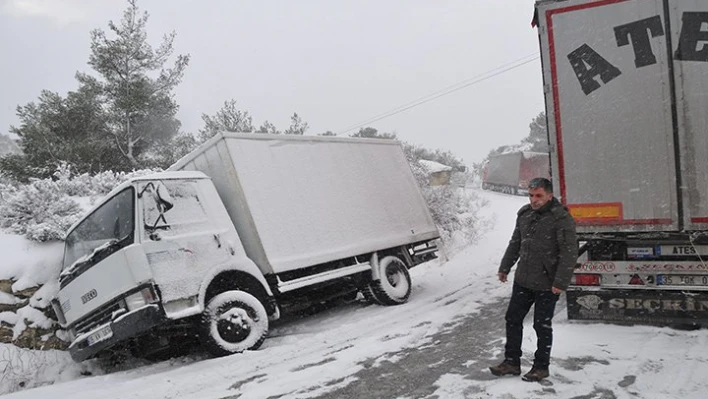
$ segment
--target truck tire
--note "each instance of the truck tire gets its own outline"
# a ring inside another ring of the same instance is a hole
[[[373,282],[367,282],[360,290],[360,291],[367,302],[374,304],[380,305],[384,304],[376,297],[373,286]]]
[[[224,356],[245,351],[258,349],[265,339],[268,331],[268,315],[260,301],[250,294],[243,291],[234,290],[221,293],[213,297],[208,303],[203,313],[200,328],[200,337],[202,344],[209,352],[216,356]]]
[[[396,256],[387,256],[380,260],[378,264],[380,279],[371,282],[370,285],[373,296],[380,304],[387,305],[396,305],[404,303],[408,300],[411,292],[412,286],[410,275],[404,262]]]

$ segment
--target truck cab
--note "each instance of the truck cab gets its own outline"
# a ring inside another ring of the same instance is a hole
[[[69,229],[66,238],[59,293],[53,304],[61,325],[68,330],[72,341],[69,350],[75,361],[84,360],[118,343],[126,342],[158,327],[173,327],[182,321],[202,317],[209,301],[224,292],[238,290],[257,299],[262,308],[249,299],[245,299],[253,309],[216,320],[202,321],[207,336],[211,334],[212,341],[226,338],[221,347],[231,342],[245,344],[244,350],[261,344],[261,335],[249,338],[248,334],[232,334],[234,322],[243,328],[261,328],[265,317],[278,318],[278,312],[271,290],[257,267],[246,255],[238,235],[210,179],[201,172],[165,172],[132,179],[117,187],[84,218]]]

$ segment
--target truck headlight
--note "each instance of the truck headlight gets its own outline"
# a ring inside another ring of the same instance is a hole
[[[148,304],[155,302],[155,297],[151,288],[150,287],[146,287],[135,293],[125,297],[125,301],[128,311],[132,311],[138,309],[147,305]]]
[[[67,322],[65,316],[64,311],[61,306],[58,300],[54,298],[51,302],[51,305],[56,316],[61,326],[66,326]]]

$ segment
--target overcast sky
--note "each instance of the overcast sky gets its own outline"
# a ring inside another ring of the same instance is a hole
[[[516,143],[528,134],[528,125],[533,117],[544,109],[541,74],[536,29],[529,27],[533,9],[532,0],[370,0],[243,1],[239,0],[139,0],[139,7],[150,14],[148,39],[156,48],[163,34],[176,30],[175,53],[191,53],[191,61],[176,95],[183,130],[195,132],[202,127],[201,113],[214,114],[227,99],[235,99],[240,108],[250,112],[257,127],[266,119],[282,130],[288,127],[291,114],[296,111],[309,125],[308,135],[330,130],[341,135],[345,129],[457,84],[472,83],[478,78],[505,68],[513,69],[368,125],[384,132],[394,132],[404,141],[452,151],[468,164],[482,159],[492,147]],[[95,28],[107,29],[108,20],[119,21],[127,3],[123,0],[0,0],[0,133],[6,133],[10,125],[17,124],[15,106],[35,101],[43,88],[64,94],[77,88],[75,71],[88,71],[89,31]]]

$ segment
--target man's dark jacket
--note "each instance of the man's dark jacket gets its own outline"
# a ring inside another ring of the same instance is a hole
[[[538,210],[533,210],[528,203],[517,212],[516,226],[498,271],[508,274],[518,259],[514,282],[528,289],[542,291],[550,291],[552,286],[565,291],[571,278],[577,259],[578,248],[576,238],[575,223],[568,211],[555,197]]]

